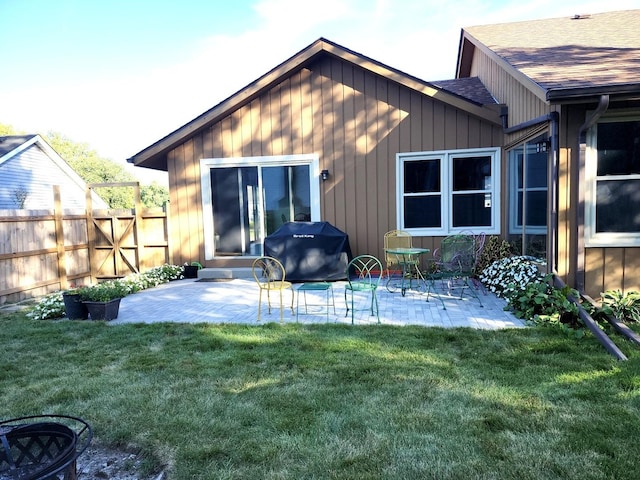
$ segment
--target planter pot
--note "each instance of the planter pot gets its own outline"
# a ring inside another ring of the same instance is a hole
[[[93,320],[112,320],[117,318],[119,311],[121,297],[107,302],[83,301],[88,310],[89,317]]]
[[[184,269],[183,274],[185,278],[197,278],[197,273],[200,267],[198,266],[190,265],[188,266],[184,266]]]
[[[85,304],[83,303],[78,294],[63,293],[63,299],[67,318],[72,320],[79,319],[84,320],[88,318],[88,310]]]

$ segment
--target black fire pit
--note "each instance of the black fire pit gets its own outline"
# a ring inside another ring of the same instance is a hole
[[[76,460],[88,446],[92,439],[92,429],[85,421],[75,417],[58,415],[23,417],[0,422],[0,480],[76,480]]]

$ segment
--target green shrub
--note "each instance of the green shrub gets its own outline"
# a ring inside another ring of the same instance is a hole
[[[483,270],[494,262],[513,255],[513,252],[509,243],[497,236],[488,236],[485,241],[485,243],[476,266],[476,274],[480,274]]]
[[[103,302],[107,302],[119,298],[123,298],[128,294],[128,290],[123,282],[119,280],[112,280],[79,289],[79,294],[82,301]]]
[[[640,322],[640,292],[634,291],[630,291],[624,294],[619,290],[608,290],[601,294],[602,309],[608,316],[612,316],[624,322]]]
[[[551,285],[552,274],[548,274],[541,280],[528,283],[525,288],[519,291],[510,291],[506,296],[508,307],[516,316],[536,324],[563,324],[573,326],[578,326],[578,306],[567,297],[571,296],[576,299],[581,297],[577,291],[567,286],[557,288]]]

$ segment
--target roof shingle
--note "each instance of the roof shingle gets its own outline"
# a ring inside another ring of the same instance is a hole
[[[598,87],[617,85],[640,84],[640,10],[622,11],[502,24],[469,27],[462,29],[467,33],[546,90]]]

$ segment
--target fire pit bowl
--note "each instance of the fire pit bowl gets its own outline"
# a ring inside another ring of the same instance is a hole
[[[76,460],[89,445],[93,436],[91,428],[85,421],[78,418],[60,415],[44,415],[23,417],[0,422],[0,480],[76,480]]]

